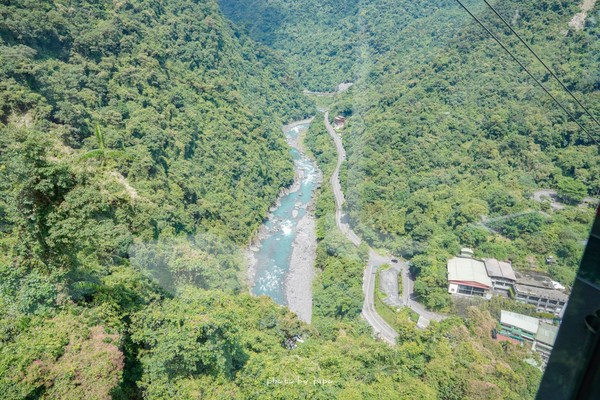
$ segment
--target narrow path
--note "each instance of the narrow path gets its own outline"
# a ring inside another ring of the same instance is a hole
[[[530,214],[539,214],[549,218],[549,215],[542,211],[538,211],[529,209],[524,211],[492,218],[487,217],[483,215],[481,217],[481,221],[477,223],[470,224],[470,225],[480,227],[486,230],[490,233],[502,236],[504,235],[499,231],[490,226],[489,224],[494,222],[503,221],[522,216]]]
[[[316,92],[305,89],[303,92],[304,95],[311,95],[321,97],[332,97],[337,93],[335,92]]]
[[[363,288],[365,295],[365,300],[363,306],[362,315],[373,328],[380,338],[391,344],[395,344],[398,333],[378,315],[375,309],[374,303],[376,271],[378,267],[384,264],[392,264],[392,258],[380,255],[370,248],[368,262],[363,281]],[[349,225],[343,222],[343,213],[342,208],[344,201],[344,197],[339,180],[339,172],[341,165],[346,158],[346,154],[340,137],[329,122],[329,112],[325,112],[324,122],[328,132],[334,141],[338,155],[336,167],[330,179],[336,203],[336,225],[354,245],[359,246],[362,242]],[[402,298],[403,304],[419,314],[420,318],[417,327],[426,328],[431,320],[442,321],[446,316],[429,311],[421,304],[415,301],[414,288],[414,278],[410,275],[408,263],[400,262],[403,286],[403,293]]]
[[[303,92],[304,95],[311,95],[321,97],[332,97],[338,94],[342,93],[347,90],[352,86],[355,84],[352,82],[345,82],[347,83],[343,83],[339,84],[335,91],[329,92],[321,92],[311,91],[307,89],[304,89]]]

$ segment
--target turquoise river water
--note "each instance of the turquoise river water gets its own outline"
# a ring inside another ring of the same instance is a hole
[[[318,172],[311,160],[291,145],[291,151],[300,183],[298,189],[280,197],[276,208],[271,212],[263,230],[265,233],[259,243],[258,250],[254,255],[256,259],[256,268],[252,292],[256,295],[267,295],[273,298],[278,304],[287,305],[285,294],[285,282],[289,270],[294,241],[297,235],[297,223],[307,214],[307,209],[318,183]],[[309,127],[307,123],[288,129],[285,133],[289,143],[295,143],[300,133]]]

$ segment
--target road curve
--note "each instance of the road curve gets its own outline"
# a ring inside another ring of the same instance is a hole
[[[363,287],[365,298],[361,314],[373,328],[378,337],[392,345],[396,344],[397,332],[384,321],[375,310],[374,299],[376,269],[379,265],[389,262],[386,258],[379,255],[371,249],[369,252],[369,261],[364,274]],[[344,202],[344,198],[339,179],[339,173],[341,165],[345,159],[346,155],[341,139],[329,122],[329,113],[325,112],[325,124],[328,132],[334,141],[338,154],[336,167],[330,179],[331,184],[335,199],[336,209],[336,223],[338,227],[351,242],[358,247],[361,243],[361,240],[353,231],[348,224],[345,224],[342,219],[343,215],[342,208]]]
[[[374,303],[375,290],[376,272],[379,267],[383,264],[389,264],[391,260],[376,253],[373,249],[369,249],[369,259],[363,280],[363,287],[365,298],[363,305],[363,309],[361,314],[373,328],[378,337],[390,344],[395,346],[398,334],[376,311]]]
[[[395,344],[398,333],[381,318],[375,309],[374,303],[376,271],[379,266],[392,263],[392,258],[383,256],[370,249],[368,264],[364,274],[363,287],[365,298],[363,306],[362,315],[373,328],[377,335],[382,339],[391,344]],[[334,141],[338,154],[336,167],[330,179],[336,203],[336,225],[354,245],[359,246],[362,241],[348,225],[343,222],[343,213],[342,208],[344,201],[344,197],[339,180],[339,173],[341,165],[346,158],[346,154],[340,137],[329,122],[329,112],[325,112],[324,122],[328,132]],[[442,321],[446,316],[429,311],[421,304],[414,300],[414,280],[409,271],[409,265],[401,260],[401,270],[403,286],[403,304],[419,314],[420,318],[417,326],[424,329],[431,320]]]
[[[336,206],[336,223],[338,227],[348,238],[354,245],[359,246],[361,242],[361,240],[352,230],[349,226],[342,221],[343,217],[342,207],[345,200],[339,179],[340,168],[346,157],[346,154],[341,139],[330,124],[328,119],[329,115],[329,112],[325,112],[325,121],[326,127],[335,144],[338,154],[336,167],[330,178],[330,182],[334,194]]]

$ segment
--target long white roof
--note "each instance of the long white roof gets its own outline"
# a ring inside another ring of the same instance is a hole
[[[501,323],[521,329],[521,330],[529,332],[535,335],[538,331],[539,325],[539,320],[536,318],[512,312],[501,310]]]
[[[459,257],[454,257],[448,261],[447,267],[448,273],[448,281],[474,282],[491,288],[492,284],[491,280],[488,276],[483,262],[471,258]]]

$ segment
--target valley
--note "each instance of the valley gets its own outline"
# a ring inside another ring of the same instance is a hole
[[[523,289],[514,279],[517,294],[493,292],[485,261],[534,277],[568,292],[574,281],[600,194],[600,157],[595,143],[455,1],[361,0],[284,0],[45,1],[11,0],[0,5],[0,389],[6,399],[335,399],[535,399],[545,360],[529,346],[498,340],[502,316],[510,312],[559,324],[552,306],[526,294],[550,288]],[[582,126],[597,133],[593,115],[600,114],[598,2],[496,0],[492,2],[588,110],[583,110],[481,1],[464,0],[469,9],[502,40]],[[456,260],[479,273],[470,280],[450,279],[450,264]],[[381,271],[391,278],[383,289]]]
[[[251,248],[249,274],[252,290],[255,295],[268,295],[280,304],[286,305],[304,321],[310,323],[312,311],[312,280],[316,246],[315,227],[314,218],[311,214],[314,203],[313,195],[321,180],[321,173],[306,156],[302,151],[300,144],[300,136],[307,128],[311,120],[287,125],[283,129],[292,153],[296,170],[295,183],[280,196],[270,212],[268,219],[258,232],[258,240]]]

